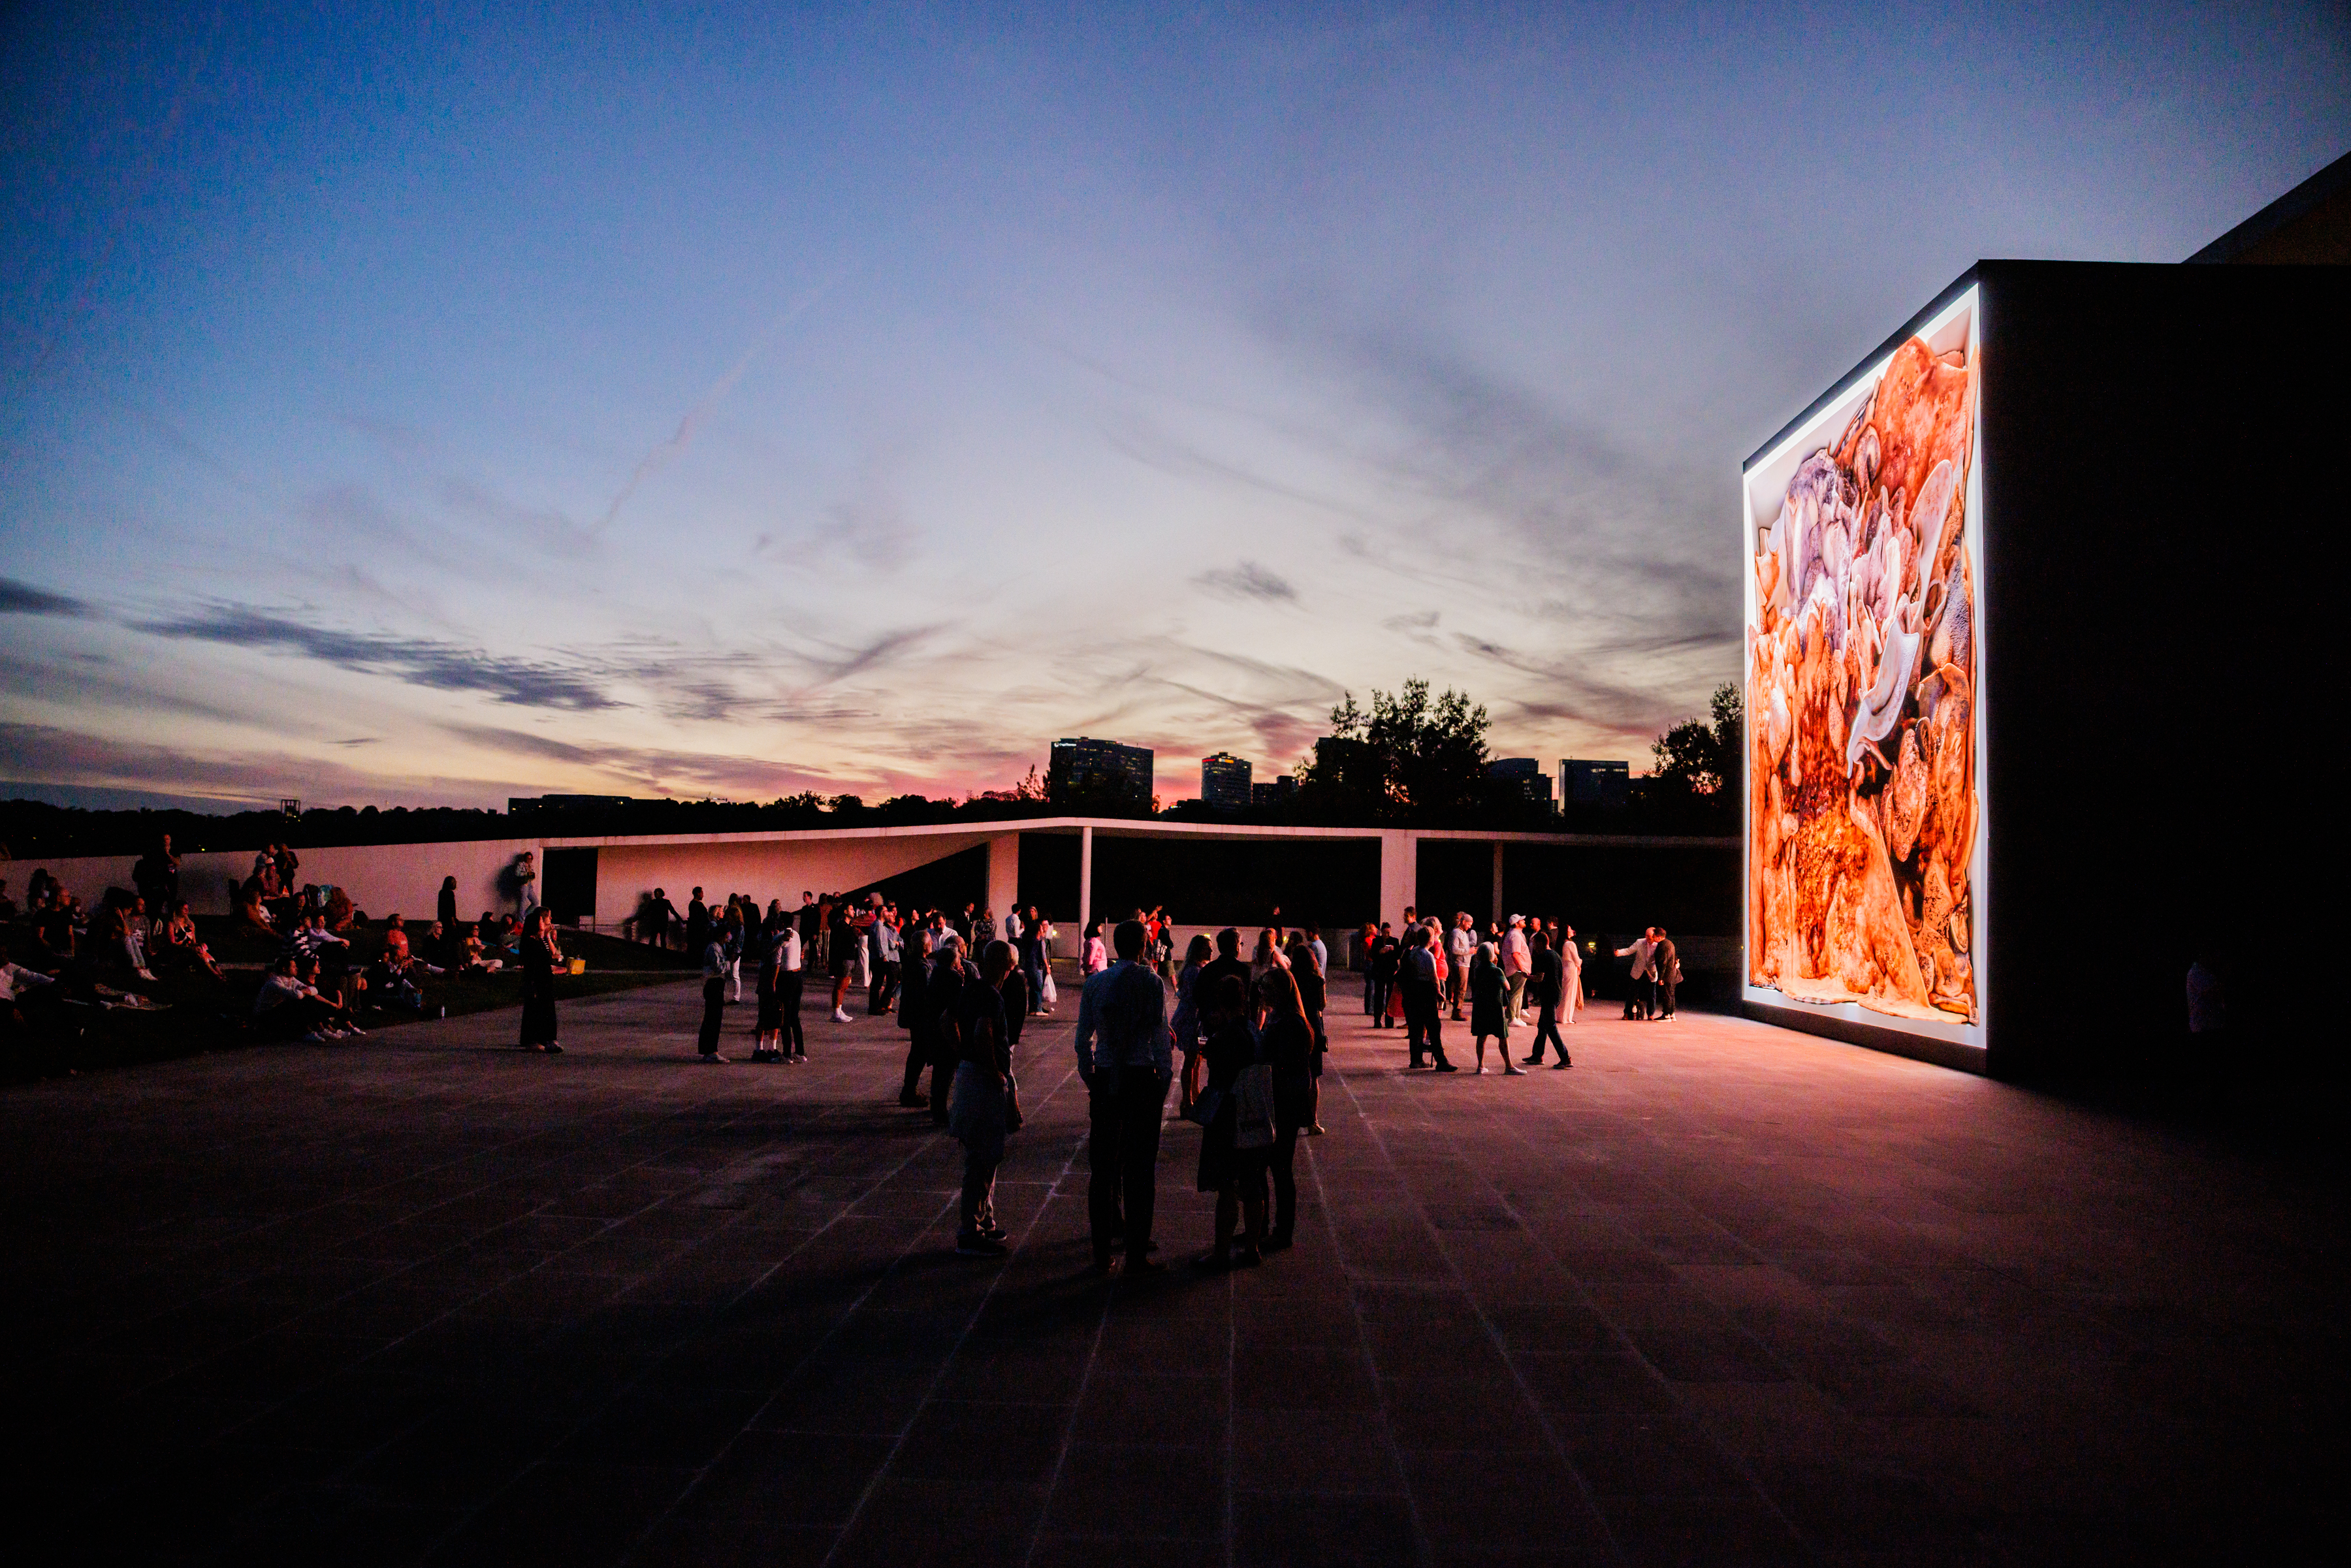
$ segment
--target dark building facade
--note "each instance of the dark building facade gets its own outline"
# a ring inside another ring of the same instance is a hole
[[[1154,753],[1151,749],[1128,746],[1114,741],[1082,737],[1057,738],[1051,745],[1048,783],[1049,798],[1061,804],[1116,801],[1148,810],[1153,800]]]
[[[1569,759],[1562,759],[1559,766],[1561,801],[1566,806],[1621,809],[1628,803],[1629,763],[1620,760]]]
[[[1228,753],[1219,752],[1202,758],[1201,800],[1204,805],[1216,810],[1238,810],[1250,804],[1252,765],[1249,760]]]
[[[1489,765],[1489,776],[1498,779],[1507,779],[1516,783],[1526,800],[1548,804],[1552,799],[1552,781],[1535,758],[1505,758],[1496,759]]]

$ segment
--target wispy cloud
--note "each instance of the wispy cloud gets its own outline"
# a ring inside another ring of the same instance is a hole
[[[1193,582],[1205,591],[1222,597],[1270,602],[1295,602],[1299,596],[1292,583],[1254,561],[1243,560],[1234,567],[1210,570],[1195,576]]]
[[[282,650],[358,673],[395,674],[416,685],[436,689],[483,693],[502,703],[587,712],[622,706],[578,671],[546,663],[502,658],[445,642],[334,631],[246,607],[227,605],[176,620],[134,623],[135,629],[161,636],[238,646]]]
[[[609,531],[622,508],[644,482],[684,453],[708,413],[735,388],[761,352],[766,350],[782,330],[813,304],[833,285],[831,278],[794,299],[684,413],[672,436],[653,447],[641,459],[613,498],[594,532]]]
[[[86,617],[94,613],[92,608],[82,601],[56,593],[11,579],[0,578],[0,613],[78,617]]]

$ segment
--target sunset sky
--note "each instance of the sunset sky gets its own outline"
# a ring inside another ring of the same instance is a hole
[[[1502,754],[1634,758],[1738,666],[1737,473],[1742,458],[1979,256],[2178,261],[2346,150],[2351,40],[2341,5],[2031,9],[1937,7],[1155,8],[773,7],[486,13],[86,7],[11,14],[0,70],[0,792],[87,803],[175,800],[485,805],[542,789],[765,800],[786,793],[936,794],[1008,786],[1062,734],[1154,747],[1164,799],[1196,794],[1198,757],[1223,748],[1287,769],[1341,695],[1424,675],[1487,703]]]

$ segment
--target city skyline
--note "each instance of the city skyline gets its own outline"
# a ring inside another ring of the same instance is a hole
[[[57,800],[488,805],[545,792],[725,798],[1008,789],[1063,736],[1100,735],[1155,752],[1161,797],[1197,796],[1199,758],[1229,751],[1286,774],[1341,698],[1423,676],[1489,706],[1497,754],[1634,759],[1738,672],[1737,479],[1740,459],[1979,256],[2178,261],[2339,154],[2351,111],[2351,45],[2325,6],[2241,9],[1584,12],[1537,22],[1384,14],[1350,24],[1209,12],[1170,22],[714,13],[693,24],[208,14],[24,15],[10,22],[0,289],[0,786]]]

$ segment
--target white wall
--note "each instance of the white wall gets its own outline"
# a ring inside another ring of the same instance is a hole
[[[372,919],[398,913],[411,920],[433,918],[443,877],[457,876],[460,916],[472,919],[484,909],[512,910],[512,895],[499,887],[502,876],[523,851],[542,852],[537,840],[515,840],[399,845],[324,847],[298,850],[297,882],[339,884]],[[131,888],[131,869],[139,855],[36,858],[0,862],[11,895],[21,903],[34,870],[44,867],[92,906],[109,887]],[[252,873],[256,851],[195,852],[181,856],[183,894],[200,915],[233,914],[235,889]]]
[[[642,900],[658,886],[683,910],[695,885],[701,885],[714,900],[734,892],[751,894],[764,905],[771,898],[781,898],[788,908],[798,908],[801,891],[821,893],[852,890],[990,841],[995,834],[973,832],[881,838],[643,843],[608,842],[599,848],[596,922],[600,929],[613,930],[635,915]]]

